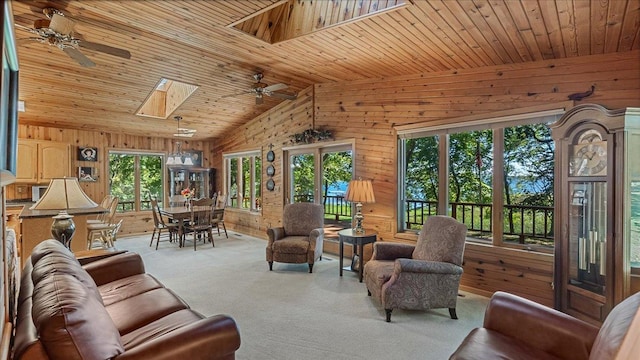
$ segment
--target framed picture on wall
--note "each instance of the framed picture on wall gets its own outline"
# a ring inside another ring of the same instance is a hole
[[[78,160],[81,161],[97,161],[97,157],[98,153],[97,148],[93,147],[78,147]]]
[[[185,152],[190,153],[195,167],[202,167],[202,163],[203,151],[201,150],[185,150]]]
[[[78,177],[79,181],[88,181],[92,182],[97,181],[97,178],[95,174],[95,168],[91,167],[78,167]]]

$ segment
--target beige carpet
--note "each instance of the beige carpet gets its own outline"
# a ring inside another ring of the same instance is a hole
[[[366,359],[447,359],[470,330],[481,325],[488,298],[463,292],[464,297],[459,297],[457,309],[459,320],[451,320],[446,308],[423,312],[394,310],[391,323],[386,323],[383,309],[368,295],[364,283],[358,283],[357,273],[347,272],[340,278],[337,257],[328,255],[314,265],[314,274],[309,274],[307,264],[274,264],[274,271],[270,273],[265,257],[266,241],[229,231],[229,238],[215,236],[216,247],[200,243],[196,252],[189,242],[186,248],[179,248],[170,242],[161,242],[158,251],[148,246],[150,235],[122,238],[117,241],[116,247],[140,253],[145,261],[146,269],[179,295],[196,310],[208,316],[221,313],[231,315],[236,321],[240,330],[242,343],[236,359],[313,360]]]

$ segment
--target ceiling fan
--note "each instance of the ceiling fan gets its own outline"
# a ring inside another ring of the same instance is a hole
[[[76,37],[75,38],[73,33],[75,22],[69,19],[59,10],[52,8],[43,8],[43,13],[48,19],[39,19],[34,22],[33,28],[31,28],[16,24],[17,28],[37,35],[37,37],[30,37],[25,40],[32,40],[58,47],[74,60],[82,66],[87,67],[92,67],[96,65],[95,63],[79,51],[78,48],[83,48],[100,52],[119,57],[128,59],[132,56],[129,51],[123,49],[112,47],[107,45],[89,42]]]
[[[281,90],[288,88],[288,85],[281,83],[270,85],[260,82],[263,78],[263,73],[257,73],[252,76],[255,80],[255,85],[249,90],[238,93],[230,94],[222,96],[221,98],[231,97],[240,95],[245,94],[254,94],[256,101],[256,105],[259,105],[263,103],[263,95],[274,97],[290,100],[295,100],[298,96],[295,94],[281,93],[275,92]]]

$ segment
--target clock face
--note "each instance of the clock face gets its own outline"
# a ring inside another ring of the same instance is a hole
[[[572,159],[570,169],[570,175],[575,176],[605,176],[607,168],[607,142],[603,140],[598,132],[594,130],[588,130],[580,136],[577,144],[573,145]]]

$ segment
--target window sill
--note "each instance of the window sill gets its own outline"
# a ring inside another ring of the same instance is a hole
[[[255,216],[261,216],[261,210],[255,210],[243,209],[232,207],[225,207],[225,211],[227,211],[242,214],[247,214]]]
[[[541,254],[553,255],[554,250],[551,248],[542,247],[538,246],[504,243],[501,245],[495,245],[488,241],[479,240],[477,239],[467,238],[466,243],[471,244],[489,247],[504,249],[517,250],[524,251]],[[403,240],[414,242],[417,242],[418,236],[418,232],[411,232],[407,232],[397,233],[394,235],[394,239]]]

